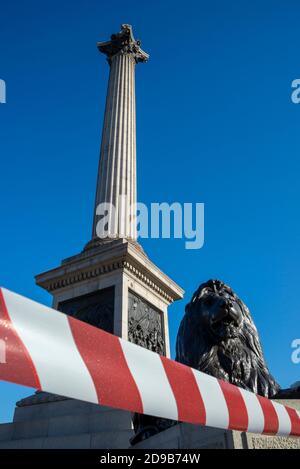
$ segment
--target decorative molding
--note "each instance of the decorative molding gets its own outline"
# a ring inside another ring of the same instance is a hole
[[[174,302],[174,299],[159,283],[154,281],[153,278],[135,264],[125,259],[120,259],[120,260],[108,262],[97,266],[90,266],[90,268],[78,272],[71,272],[53,280],[54,281],[45,282],[43,286],[50,292],[90,279],[99,277],[102,275],[122,269],[133,275],[139,280],[170,303]]]

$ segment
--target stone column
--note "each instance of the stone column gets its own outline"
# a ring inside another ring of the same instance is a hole
[[[111,36],[111,40],[103,43],[98,43],[98,49],[107,56],[110,67],[110,72],[104,120],[95,204],[93,227],[93,241],[98,238],[96,230],[99,215],[96,210],[100,203],[108,203],[113,204],[115,210],[109,212],[107,216],[109,238],[125,238],[136,240],[136,225],[134,217],[135,212],[129,212],[136,204],[136,126],[135,103],[135,63],[144,62],[150,57],[140,48],[140,42],[134,39],[130,25],[122,25],[120,33]]]

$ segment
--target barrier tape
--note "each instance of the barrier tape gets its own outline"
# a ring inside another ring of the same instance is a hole
[[[300,436],[300,412],[296,410],[259,396],[159,355],[57,311],[28,299],[3,288],[0,292],[0,338],[5,344],[5,363],[0,364],[0,379],[68,397],[112,407],[174,420],[220,428],[274,435]]]

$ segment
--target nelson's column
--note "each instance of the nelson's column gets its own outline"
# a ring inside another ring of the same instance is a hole
[[[102,137],[93,222],[92,237],[81,253],[62,261],[60,266],[37,276],[36,283],[53,295],[53,307],[65,313],[169,357],[169,342],[167,309],[169,304],[183,297],[183,290],[150,261],[137,241],[135,218],[129,210],[136,202],[136,125],[135,102],[135,65],[140,62],[146,62],[149,56],[140,48],[140,42],[134,39],[131,26],[124,23],[120,32],[111,36],[111,40],[97,45],[100,52],[106,55],[110,70]],[[41,392],[17,402],[13,423],[0,425],[0,448],[127,448],[132,433],[131,413],[81,402]],[[115,209],[107,219],[108,235],[104,240],[97,236],[97,206],[102,203],[112,203]]]

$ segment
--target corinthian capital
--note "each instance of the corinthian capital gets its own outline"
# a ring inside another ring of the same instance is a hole
[[[136,63],[140,62],[144,62],[148,60],[149,55],[140,48],[141,43],[139,40],[135,40],[132,30],[132,26],[127,24],[121,24],[121,32],[111,35],[111,40],[106,42],[100,42],[96,44],[100,52],[104,53],[107,57],[109,63],[111,63],[112,58],[119,54],[131,54]]]

